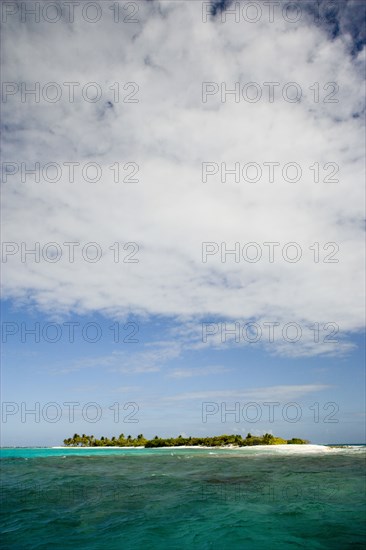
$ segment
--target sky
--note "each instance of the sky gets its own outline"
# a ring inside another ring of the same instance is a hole
[[[365,442],[364,183],[365,3],[357,0],[334,2],[238,2],[160,1],[106,2],[2,2],[2,368],[2,446],[57,445],[72,434],[159,436],[270,433],[286,438],[302,437],[316,443]]]

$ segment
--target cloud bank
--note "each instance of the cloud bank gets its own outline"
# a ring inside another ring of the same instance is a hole
[[[360,47],[360,32],[352,33],[352,16],[343,17],[339,32],[315,23],[309,13],[293,24],[278,16],[271,24],[265,17],[253,24],[210,16],[203,23],[201,2],[139,2],[138,23],[115,23],[112,12],[103,11],[103,18],[94,25],[76,16],[74,22],[23,22],[14,15],[3,26],[3,82],[17,83],[19,92],[9,94],[3,104],[3,158],[17,174],[9,174],[3,184],[3,236],[7,262],[3,264],[3,296],[21,303],[32,303],[45,312],[63,314],[100,312],[111,317],[162,316],[184,323],[197,319],[298,321],[304,324],[336,322],[342,332],[352,333],[363,328],[363,209],[364,131],[363,72],[365,50]],[[262,177],[256,182],[244,179],[241,167],[254,162],[262,168]],[[256,262],[244,260],[242,250],[246,243],[257,243],[263,256]],[[83,245],[96,242],[103,255],[96,263],[81,255]],[[63,252],[58,262],[42,257],[42,246],[56,242]],[[302,256],[296,263],[283,258],[283,246],[296,242]],[[21,85],[33,86],[40,82],[40,102],[35,102],[29,94],[22,103]],[[282,167],[293,162],[302,168],[299,182],[283,176]],[[240,182],[232,175],[222,182],[222,162],[230,169],[240,162]],[[30,250],[40,243],[40,262],[30,254],[21,262],[21,242]],[[81,168],[96,162],[102,171],[99,181],[93,182],[93,167],[84,178]],[[43,93],[52,98],[56,88],[44,88],[50,82],[57,83],[63,93],[59,101],[44,100]],[[219,251],[202,260],[202,243],[216,243]],[[22,175],[21,163],[29,168],[40,162],[41,176]],[[42,167],[53,162],[62,168],[58,181],[50,182],[55,173],[52,165],[44,178]],[[202,182],[202,162],[221,171]],[[122,248],[128,243],[137,243],[136,262],[123,261],[133,248]],[[274,181],[270,183],[265,163],[279,163]],[[273,263],[268,259],[267,242],[278,243]],[[91,95],[98,89],[103,93],[97,102],[84,99],[82,89]],[[71,263],[65,243],[79,243]],[[222,255],[222,251],[234,249],[238,242],[240,251],[239,262],[234,254]],[[249,94],[261,89],[262,97],[254,103]],[[73,183],[67,163],[77,163]],[[70,103],[70,82],[76,82],[74,100]],[[270,101],[268,82],[277,83]],[[256,83],[245,96],[242,88],[248,83]],[[213,91],[203,102],[202,89]],[[298,91],[302,91],[298,102],[291,99]],[[119,182],[116,178],[116,162],[120,165]],[[315,181],[316,162],[319,169],[319,181]],[[333,262],[323,261],[334,251]],[[220,94],[237,88],[239,93]],[[326,179],[337,166],[336,175]],[[116,262],[116,246],[121,254]]]

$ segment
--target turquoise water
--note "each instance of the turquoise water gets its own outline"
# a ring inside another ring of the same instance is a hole
[[[157,549],[161,550],[202,549],[286,549],[307,548],[351,549],[363,548],[365,543],[365,447],[351,447],[340,449],[310,447],[306,449],[290,449],[140,449],[2,449],[1,454],[2,488],[1,492],[2,548],[23,550],[32,549]]]

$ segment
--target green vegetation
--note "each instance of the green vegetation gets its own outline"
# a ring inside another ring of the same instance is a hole
[[[245,439],[240,435],[224,435],[208,437],[183,437],[180,435],[175,438],[161,438],[157,436],[150,440],[146,439],[141,433],[134,439],[129,434],[126,438],[123,433],[116,437],[114,436],[110,439],[102,436],[99,440],[93,435],[82,435],[74,434],[73,438],[64,439],[64,446],[71,446],[94,447],[117,446],[124,447],[128,446],[133,447],[139,447],[143,446],[147,448],[186,446],[197,446],[218,447],[231,445],[240,447],[245,446],[265,445],[288,444],[305,444],[309,441],[296,438],[286,440],[267,433],[262,436],[252,436],[249,432]]]
[[[133,447],[140,446],[144,446],[148,440],[144,438],[143,434],[139,434],[135,439],[130,435],[126,436],[122,433],[117,437],[114,436],[110,439],[103,436],[98,440],[94,435],[87,435],[83,434],[80,436],[79,434],[75,433],[73,437],[64,440],[63,442],[65,446],[99,447],[110,446],[129,446]]]

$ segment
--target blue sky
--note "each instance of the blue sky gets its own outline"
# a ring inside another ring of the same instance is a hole
[[[3,396],[3,442],[8,445],[57,444],[74,431],[97,435],[122,433],[135,435],[142,432],[147,436],[176,434],[255,433],[270,431],[284,437],[301,436],[317,443],[362,441],[364,418],[362,413],[364,406],[364,341],[360,336],[351,339],[354,348],[345,354],[320,355],[296,357],[296,353],[286,357],[275,352],[275,343],[266,346],[259,342],[245,345],[231,341],[194,349],[198,342],[178,336],[168,320],[152,318],[144,322],[132,320],[138,327],[137,342],[114,342],[115,329],[111,330],[112,321],[99,315],[69,317],[57,322],[51,322],[48,316],[15,308],[7,302],[3,309],[3,344],[2,367]],[[98,325],[102,337],[94,344],[82,338],[82,328],[90,326],[87,338],[94,339],[94,326],[90,322]],[[38,322],[41,331],[49,326],[47,335],[36,342],[34,332]],[[75,322],[75,341],[70,342],[67,322]],[[95,403],[100,407],[101,417],[94,423],[97,409],[87,403]],[[58,342],[49,342],[56,334],[55,324],[62,335]],[[72,422],[68,403],[74,403],[75,416]],[[124,331],[121,323],[121,336],[132,332],[130,327]],[[37,410],[39,406],[37,416],[26,410]],[[59,410],[62,416],[54,423]]]
[[[301,436],[317,443],[364,442],[364,148],[364,29],[360,26],[364,5],[353,0],[333,4],[320,2],[316,23],[313,3],[302,3],[295,22],[292,12],[275,11],[271,22],[263,3],[256,22],[241,1],[236,22],[228,1],[216,8],[204,2],[137,2],[135,20],[127,24],[125,2],[119,2],[119,21],[106,2],[98,4],[100,19],[92,24],[78,8],[72,22],[65,13],[53,24],[42,11],[38,22],[9,6],[3,20],[3,75],[5,98],[2,104],[3,243],[2,248],[2,445],[57,445],[75,432],[102,435],[191,435],[270,432],[283,437]]]

